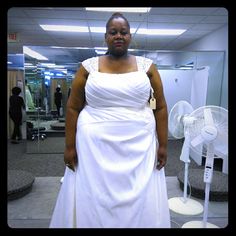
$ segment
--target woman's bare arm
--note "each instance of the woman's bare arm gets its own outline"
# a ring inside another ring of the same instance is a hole
[[[70,165],[71,166],[67,166],[73,170],[74,170],[74,168],[77,163],[76,146],[75,141],[76,143],[76,126],[78,117],[80,112],[83,108],[85,103],[85,86],[88,73],[82,65],[81,66],[77,72],[74,79],[72,83],[71,92],[67,102],[66,111],[65,132],[65,146],[64,159],[65,163]]]
[[[159,144],[159,147],[157,155],[158,155],[158,160],[159,164],[158,164],[157,168],[160,169],[166,164],[167,157],[167,153],[168,131],[168,117],[167,106],[166,101],[164,96],[163,87],[159,72],[154,64],[152,64],[147,73],[150,79],[150,82],[152,87],[154,91],[154,96],[156,100],[156,108],[153,112],[155,117],[156,123],[156,128],[157,136]]]

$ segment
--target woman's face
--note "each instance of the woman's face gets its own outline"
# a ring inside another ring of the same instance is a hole
[[[105,40],[107,44],[110,55],[111,54],[115,56],[121,56],[127,53],[128,48],[131,40],[131,36],[129,27],[126,22],[123,18],[115,18],[110,22],[109,26],[105,35]]]

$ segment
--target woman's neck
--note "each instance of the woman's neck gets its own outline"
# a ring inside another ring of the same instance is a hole
[[[129,56],[128,52],[125,53],[121,55],[119,55],[108,53],[108,55],[107,55],[110,60],[120,60],[127,59]]]

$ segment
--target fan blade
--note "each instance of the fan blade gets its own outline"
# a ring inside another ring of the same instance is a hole
[[[186,163],[186,162],[188,163],[190,162],[189,155],[189,144],[190,140],[188,132],[185,133],[185,138],[181,153],[180,158],[180,160]]]
[[[204,113],[205,125],[214,125],[213,117],[212,116],[211,109],[210,108],[206,108],[205,110],[204,108]]]
[[[195,147],[200,144],[203,143],[204,140],[201,135],[198,135],[198,136],[194,138],[191,142],[191,144],[194,148]]]

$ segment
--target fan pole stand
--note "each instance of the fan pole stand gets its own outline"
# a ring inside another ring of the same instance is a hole
[[[182,228],[219,228],[219,227],[213,224],[206,222],[206,223],[205,227],[204,226],[204,222],[202,221],[192,221],[185,223],[182,227]]]
[[[206,196],[205,194],[204,210],[203,219],[202,221],[191,221],[186,223],[181,227],[184,228],[219,228],[219,227],[215,225],[208,222],[207,223],[208,207],[209,199],[210,187],[210,183],[206,183],[205,192]]]
[[[185,162],[185,167],[184,186],[184,196],[182,197],[175,197],[171,198],[168,200],[169,208],[173,211],[179,214],[186,215],[197,215],[202,213],[203,211],[203,206],[199,202],[194,200],[187,197],[187,187],[188,171],[188,167],[189,163],[187,162]]]
[[[186,223],[181,227],[184,228],[188,228],[186,227],[195,228],[219,228],[219,227],[213,224],[207,222],[208,213],[208,209],[210,190],[210,185],[212,181],[213,172],[214,162],[214,147],[212,142],[208,142],[210,143],[207,143],[207,155],[205,165],[204,175],[205,189],[205,196],[204,207],[203,220],[201,221],[191,221]]]
[[[182,197],[175,197],[168,200],[169,206],[170,209],[175,212],[179,214],[186,215],[197,215],[202,213],[203,209],[202,205],[198,202],[192,199],[188,199],[186,200]]]

